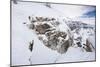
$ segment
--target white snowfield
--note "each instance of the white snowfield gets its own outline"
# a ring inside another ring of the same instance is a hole
[[[67,24],[63,23],[62,19],[69,16],[70,14],[67,16],[67,14],[65,14],[67,11],[67,9],[65,10],[66,12],[64,12],[63,8],[62,8],[63,6],[59,6],[57,8],[56,4],[52,5],[51,4],[52,8],[50,8],[46,7],[44,3],[25,2],[18,2],[18,4],[14,4],[12,1],[12,45],[11,50],[12,48],[11,56],[12,58],[11,63],[12,61],[11,65],[14,66],[19,65],[23,65],[40,64],[56,63],[71,62],[88,61],[95,61],[95,50],[91,52],[87,52],[83,49],[79,47],[75,46],[77,45],[69,47],[67,52],[63,54],[61,54],[56,51],[50,49],[44,45],[43,44],[38,38],[38,37],[35,31],[34,30],[30,30],[27,26],[28,25],[22,24],[25,23],[30,24],[30,22],[28,18],[30,16],[35,16],[52,17],[57,18],[61,23],[62,21],[62,25],[60,26],[59,27],[61,31],[65,31],[67,26],[65,25]],[[90,29],[89,30],[85,29],[80,29],[79,33],[81,34],[76,34],[74,29],[71,33],[72,35],[73,33],[73,37],[74,39],[80,36],[84,38],[81,39],[83,40],[82,43],[88,39],[93,45],[93,47],[96,48],[95,45],[95,31],[94,31]],[[34,40],[34,46],[32,52],[30,52],[29,48],[28,50],[29,46],[29,42],[33,40]],[[72,7],[74,8],[72,8],[71,8],[66,5],[68,7],[68,11],[70,11],[70,9],[81,8],[82,8],[82,6],[78,7],[79,6],[75,6],[75,8],[74,7],[74,5],[69,5]],[[86,32],[92,33],[92,34],[90,37],[89,34]],[[72,12],[71,16],[73,14]],[[76,41],[73,42],[76,43]],[[77,15],[76,13],[75,16]],[[78,16],[80,15],[79,13]],[[69,20],[68,17],[67,19]],[[64,8],[65,6],[64,4]],[[62,9],[60,9],[61,7]],[[62,10],[62,12],[60,11]]]

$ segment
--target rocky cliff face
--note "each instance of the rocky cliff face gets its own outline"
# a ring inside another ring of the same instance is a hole
[[[65,29],[66,27],[65,31],[59,29],[61,28],[58,26],[62,26],[63,28],[64,24],[63,26],[64,22],[61,22],[56,19],[57,18],[45,17],[37,17],[29,16],[30,25],[29,23],[28,25],[29,29],[34,30],[36,33],[40,41],[41,40],[45,46],[53,50],[57,51],[57,52],[62,54],[65,53],[72,44],[73,42],[72,34],[70,34],[71,32],[69,28],[68,28],[66,24]]]
[[[54,50],[61,54],[66,53],[69,47],[71,46],[75,47],[73,46],[76,46],[87,52],[90,52],[95,51],[93,50],[95,49],[93,45],[89,40],[91,39],[88,39],[88,36],[93,37],[92,34],[93,36],[92,28],[88,28],[88,29],[83,27],[79,28],[74,28],[74,30],[71,30],[70,26],[67,25],[74,23],[72,22],[65,22],[61,20],[64,20],[59,18],[45,17],[30,16],[28,17],[29,21],[30,24],[27,24],[29,28],[30,29],[34,31],[35,31],[35,32],[37,35],[39,40],[42,41],[43,44],[50,49]]]

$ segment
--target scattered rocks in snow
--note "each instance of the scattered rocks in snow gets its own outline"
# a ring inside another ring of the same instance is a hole
[[[96,41],[91,39],[89,38],[92,37],[93,38],[95,34],[94,35],[93,29],[89,28],[83,28],[85,27],[81,28],[78,28],[74,30],[73,29],[74,39],[74,44],[78,46],[76,47],[79,47],[83,49],[84,51],[89,52],[93,52],[94,51],[92,46],[96,43],[93,43]],[[90,41],[92,40],[92,42]],[[92,35],[91,36],[91,34],[92,34]],[[94,47],[94,49],[95,49],[95,48]]]

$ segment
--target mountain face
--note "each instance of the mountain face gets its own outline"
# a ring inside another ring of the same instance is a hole
[[[30,24],[28,24],[29,29],[33,30],[35,31],[37,35],[39,40],[42,41],[45,46],[51,49],[56,51],[61,54],[66,53],[69,47],[72,46],[76,46],[81,48],[87,52],[91,52],[94,51],[95,47],[96,46],[92,46],[94,45],[89,41],[88,36],[92,37],[92,35],[96,34],[94,33],[94,29],[93,26],[89,25],[90,24],[83,23],[80,21],[72,21],[68,22],[60,21],[64,19],[62,19],[58,20],[60,19],[49,17],[41,17],[33,16],[29,16],[28,18],[30,22]],[[64,28],[61,28],[62,27]]]
[[[87,29],[91,28],[89,29],[95,29],[95,25],[88,24],[84,23],[81,21],[77,21],[69,20],[71,21],[67,20],[69,21],[65,20],[65,23],[69,26],[71,30],[73,30],[77,28],[82,28]]]
[[[28,25],[29,29],[34,30],[35,31],[37,35],[39,40],[41,40],[45,46],[53,50],[57,51],[57,52],[62,54],[66,52],[70,46],[72,46],[73,41],[73,37],[71,33],[71,31],[65,23],[66,22],[61,22],[55,18],[47,17],[39,17],[29,16],[29,18],[30,24]],[[61,28],[60,30],[60,27],[64,27],[65,28],[64,32]]]
[[[70,18],[69,20],[69,16],[65,15],[66,11],[60,11],[64,9],[63,8],[67,7],[70,11],[70,13],[72,8],[68,8],[73,6],[69,5],[67,6],[69,7],[62,5],[60,6],[56,4],[44,3],[25,2],[19,2],[18,0],[17,4],[12,2],[12,48],[11,46],[12,52],[12,65],[26,65],[39,64],[58,63],[66,62],[85,61],[94,61],[95,59],[95,48],[96,50],[95,43],[95,24],[93,25],[92,26],[91,22],[87,22],[86,20],[77,20]],[[84,22],[86,23],[83,23]]]

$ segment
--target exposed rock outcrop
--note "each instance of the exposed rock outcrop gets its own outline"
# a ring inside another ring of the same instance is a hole
[[[65,53],[72,44],[73,42],[73,38],[71,36],[73,35],[69,33],[71,33],[71,32],[67,26],[68,25],[65,26],[64,24],[65,27],[64,28],[66,28],[65,31],[60,30],[60,29],[59,25],[65,22],[61,22],[56,19],[57,18],[45,17],[37,17],[29,16],[29,18],[31,25],[30,23],[29,28],[35,31],[40,41],[41,40],[45,46],[53,50],[56,50],[57,52],[62,54]],[[61,26],[63,27],[63,25]]]

